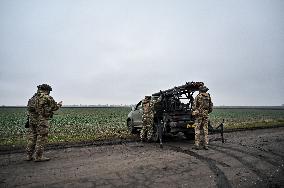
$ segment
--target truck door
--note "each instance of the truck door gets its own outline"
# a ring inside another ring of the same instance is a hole
[[[139,127],[141,126],[142,128],[142,116],[143,112],[142,105],[142,101],[140,101],[136,106],[134,111],[133,112],[133,122],[134,126],[139,126]]]

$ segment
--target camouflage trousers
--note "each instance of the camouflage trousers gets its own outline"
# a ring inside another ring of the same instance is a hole
[[[35,158],[41,158],[43,154],[45,144],[47,143],[48,137],[48,130],[49,124],[48,120],[44,118],[40,119],[35,119],[31,118],[30,121],[30,126],[27,133],[27,142],[26,151],[27,155],[32,157],[35,153]]]
[[[144,141],[145,140],[145,136],[149,142],[150,141],[152,137],[153,133],[153,116],[149,115],[151,116],[143,116],[142,119],[143,123],[141,132],[140,133],[140,137],[141,141]]]
[[[208,146],[209,142],[208,137],[208,117],[200,117],[196,119],[195,128],[195,146],[199,146],[198,147],[201,145]]]

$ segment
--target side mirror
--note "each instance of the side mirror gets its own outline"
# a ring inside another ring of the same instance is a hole
[[[133,106],[131,108],[133,112],[135,109],[135,107]]]

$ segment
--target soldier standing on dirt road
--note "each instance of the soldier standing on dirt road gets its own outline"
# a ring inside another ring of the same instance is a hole
[[[36,162],[47,161],[51,159],[43,156],[44,145],[45,145],[48,139],[48,135],[49,121],[53,116],[53,112],[57,110],[62,106],[62,102],[56,103],[54,99],[49,95],[52,90],[51,85],[43,84],[38,86],[37,94],[36,92],[33,97],[29,100],[28,105],[28,115],[29,119],[28,124],[27,141],[26,154],[27,152],[26,161],[30,161],[34,160]],[[34,157],[33,159],[33,155],[35,155]]]
[[[142,102],[142,107],[143,111],[142,120],[143,124],[142,125],[142,129],[140,133],[140,138],[142,142],[145,141],[145,136],[147,137],[147,141],[150,141],[151,138],[153,133],[153,120],[154,116],[153,107],[153,102],[151,100],[151,96],[145,96],[145,98]]]
[[[196,120],[195,127],[195,144],[193,148],[199,150],[200,148],[200,142],[203,143],[203,148],[208,151],[208,146],[209,142],[208,137],[208,114],[212,112],[213,104],[209,93],[206,92],[209,90],[206,86],[201,86],[199,89],[199,93],[194,100],[193,109],[192,115],[195,116]],[[201,141],[200,136],[202,136],[202,140]],[[200,134],[202,131],[202,135]]]

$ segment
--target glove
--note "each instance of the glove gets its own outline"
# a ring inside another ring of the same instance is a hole
[[[199,112],[198,110],[194,110],[193,112],[192,110],[192,116],[197,116]]]

